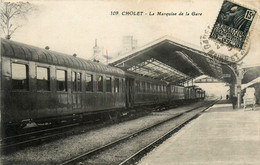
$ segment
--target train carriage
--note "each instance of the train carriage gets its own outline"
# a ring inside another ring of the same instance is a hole
[[[201,99],[205,98],[204,97],[204,92],[201,88],[197,88],[196,91],[196,98]]]
[[[205,97],[205,92],[203,95],[203,90],[197,86],[193,85],[194,86],[189,86],[185,87],[185,99],[188,100],[197,100]]]
[[[91,113],[97,113],[103,111],[125,108],[125,95],[124,91],[125,85],[125,72],[120,69],[93,62],[72,56],[67,55],[7,40],[2,39],[1,45],[2,71],[2,105],[1,109],[2,119],[4,123],[13,123],[28,122],[32,120],[36,122],[45,122],[50,119],[71,117],[71,115],[83,115]]]
[[[179,86],[170,84],[167,86],[168,94],[169,104],[174,105],[180,105],[184,103],[185,101],[185,87],[181,86]]]
[[[196,94],[196,86],[185,87],[174,85],[169,85],[164,81],[158,80],[124,71],[118,68],[109,66],[83,59],[77,57],[39,48],[8,40],[1,39],[1,58],[2,62],[1,73],[1,125],[8,125],[23,126],[28,123],[33,122],[38,123],[67,121],[77,119],[82,119],[86,116],[103,116],[113,118],[119,113],[139,107],[159,105],[176,104],[196,100],[196,97],[205,97],[205,93],[202,89],[198,89]]]
[[[166,89],[166,82],[161,81],[153,79],[146,77],[139,76],[134,73],[127,72],[126,75],[126,88],[127,92],[126,97],[128,97],[126,105],[127,103],[128,107],[137,107],[141,106],[159,104],[163,104],[167,102],[168,100]]]

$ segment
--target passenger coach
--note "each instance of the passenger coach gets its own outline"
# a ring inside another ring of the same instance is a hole
[[[164,81],[158,80],[143,76],[130,72],[126,72],[120,69],[72,56],[23,44],[8,40],[2,39],[1,42],[2,77],[1,86],[1,118],[2,126],[16,126],[23,127],[28,123],[32,122],[39,123],[54,123],[64,121],[88,119],[93,116],[99,118],[108,117],[113,119],[120,115],[125,111],[129,112],[133,110],[144,110],[136,107],[144,107],[157,105],[161,106],[193,101],[205,97],[204,90],[194,86],[186,87],[168,84]]]
[[[38,123],[45,122],[57,118],[61,119],[71,117],[72,114],[81,116],[91,113],[97,113],[117,110],[125,107],[125,72],[120,69],[104,65],[79,58],[58,53],[53,51],[42,49],[27,45],[7,40],[2,39],[1,43],[2,67],[2,105],[1,109],[2,117],[2,122],[5,124],[27,123],[31,120]]]

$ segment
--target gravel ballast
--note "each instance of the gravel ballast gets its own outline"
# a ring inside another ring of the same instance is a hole
[[[185,121],[186,121],[203,110],[205,108],[200,108],[190,112],[189,112],[179,117],[169,121],[150,130],[146,131],[123,142],[122,142],[115,146],[110,148],[110,149],[103,151],[81,162],[81,164],[85,165],[89,165],[114,164],[119,164],[136,153],[136,152],[150,144],[156,140],[160,138],[168,132],[172,130],[183,123]]]
[[[128,134],[132,133],[161,121],[171,117],[172,116],[203,104],[203,102],[199,102],[187,106],[179,107],[175,109],[171,109],[163,112],[157,112],[150,115],[146,116],[133,120],[119,123],[98,129],[89,131],[78,135],[71,136],[61,139],[57,140],[34,147],[29,147],[25,149],[16,152],[8,155],[1,155],[1,160],[3,164],[56,164],[66,160],[79,154],[93,149],[120,138]]]

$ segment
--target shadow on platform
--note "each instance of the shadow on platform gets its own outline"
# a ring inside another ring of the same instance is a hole
[[[224,103],[224,101],[219,104],[220,103],[218,103],[209,108],[206,112],[231,112],[244,111],[258,111],[260,110],[260,106],[258,105],[255,106],[254,110],[251,108],[253,107],[249,107],[245,109],[244,109],[242,104],[242,108],[239,109],[235,108],[237,109],[233,109],[233,107],[231,103]]]
[[[237,110],[238,109],[233,109],[233,108],[232,104],[216,104],[211,107],[206,111],[207,113],[212,112],[236,112]]]
[[[215,104],[232,104],[231,101],[232,100],[220,100]]]

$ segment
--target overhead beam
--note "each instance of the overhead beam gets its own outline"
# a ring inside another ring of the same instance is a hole
[[[181,51],[174,51],[185,60],[189,62],[194,68],[202,74],[205,74],[197,65],[188,55]]]
[[[204,78],[196,80],[195,79],[195,83],[224,83],[222,81],[212,78]]]

